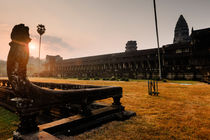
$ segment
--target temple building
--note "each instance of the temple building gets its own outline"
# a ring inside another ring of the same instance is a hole
[[[108,78],[112,77],[121,78],[148,79],[153,79],[158,78],[158,52],[157,48],[150,49],[144,50],[137,50],[137,45],[136,41],[128,41],[125,48],[125,52],[86,57],[77,58],[71,59],[58,59],[58,61],[54,60],[56,56],[47,56],[46,68],[45,72],[44,72],[46,76],[63,77],[84,78]],[[205,80],[210,78],[210,28],[196,30],[192,30],[191,34],[189,36],[189,29],[186,21],[182,15],[181,15],[178,20],[175,27],[174,34],[174,40],[173,44],[169,44],[165,45],[160,48],[160,52],[162,69],[162,77],[167,79],[194,80]]]
[[[125,52],[128,52],[137,51],[137,45],[136,41],[129,41],[126,43],[126,47],[124,48],[126,48]]]
[[[174,42],[172,43],[181,43],[188,42],[190,41],[189,30],[188,25],[184,17],[182,16],[184,15],[180,15],[180,16],[176,24],[176,26],[174,32]]]

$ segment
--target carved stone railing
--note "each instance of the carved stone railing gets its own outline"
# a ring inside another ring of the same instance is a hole
[[[80,104],[89,104],[94,101],[108,98],[113,98],[113,104],[117,105],[121,105],[120,100],[120,99],[122,96],[122,88],[120,87],[101,86],[89,85],[81,85],[73,84],[59,83],[41,82],[31,82],[35,85],[39,86],[39,87],[44,89],[47,91],[57,93],[62,92],[60,96],[64,96],[64,94],[70,93],[68,94],[78,93],[80,96],[82,92],[83,94],[80,98],[76,97],[77,95],[73,96],[72,94],[72,101],[71,99],[67,99],[65,102],[65,99],[64,99],[59,102],[64,104],[67,103],[75,104],[73,103]],[[12,92],[12,90],[11,83],[6,79],[0,79],[0,87],[6,87],[7,89],[11,89]],[[80,99],[76,101],[73,100],[76,99]],[[40,107],[43,105],[37,105]]]
[[[73,84],[59,83],[53,83],[39,82],[31,82],[38,86],[47,88],[52,89],[59,89],[63,90],[78,89],[82,89],[93,88],[97,88],[101,86],[86,85],[79,85]]]
[[[0,86],[5,87],[11,87],[11,85],[9,81],[10,80],[4,79],[0,79]]]
[[[122,88],[120,87],[101,86],[87,85],[68,84],[64,83],[56,83],[36,82],[32,82],[34,85],[39,86],[39,89],[43,89],[43,91],[41,90],[42,94],[36,95],[40,102],[35,102],[31,99],[14,98],[15,96],[10,83],[9,80],[4,79],[0,79],[0,93],[3,89],[11,96],[6,97],[11,99],[7,99],[3,102],[15,105],[15,102],[10,101],[13,96],[13,101],[16,101],[16,110],[20,118],[20,123],[17,132],[14,137],[20,137],[17,135],[30,133],[38,130],[37,122],[35,121],[40,112],[44,110],[48,110],[52,108],[59,107],[63,106],[62,111],[71,111],[65,109],[67,104],[69,107],[77,105],[77,108],[81,115],[88,116],[92,114],[90,108],[90,106],[94,101],[109,98],[113,98],[113,102],[112,106],[117,108],[122,111],[125,109],[121,106],[120,99],[122,96]],[[59,94],[60,92],[60,96],[56,96],[60,99],[55,99],[54,101],[47,101],[47,99],[52,100],[53,94]],[[44,90],[44,93],[49,92],[47,95],[43,95]],[[28,124],[32,124],[29,127]],[[50,95],[51,92],[52,98]]]
[[[79,85],[75,84],[59,83],[43,82],[31,82],[34,84],[40,87],[52,89],[68,90],[73,89],[81,89],[94,88],[98,88],[103,86],[87,85]],[[5,79],[0,79],[0,86],[7,87],[11,87],[11,82],[10,84],[9,80]]]
[[[4,79],[0,79],[0,105],[10,110],[10,111],[15,112],[16,108],[15,110],[16,103],[11,101],[11,99],[15,97],[15,95],[12,89],[11,85],[9,81]]]

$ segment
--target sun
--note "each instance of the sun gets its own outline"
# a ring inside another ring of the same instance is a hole
[[[29,44],[29,49],[32,51],[36,49],[36,45],[32,43]]]

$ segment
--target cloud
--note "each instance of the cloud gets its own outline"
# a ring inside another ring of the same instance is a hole
[[[43,43],[57,45],[62,46],[64,48],[72,49],[72,47],[66,42],[62,40],[64,39],[54,36],[46,35],[43,39]]]
[[[74,48],[70,45],[69,44],[69,43],[65,41],[61,38],[56,36],[47,35],[43,35],[42,37],[42,41],[43,47],[45,47],[46,50],[60,51],[64,49],[70,51]],[[39,42],[39,36],[37,35],[31,35],[31,38],[37,42]]]

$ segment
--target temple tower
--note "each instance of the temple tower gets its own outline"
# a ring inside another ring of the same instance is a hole
[[[182,16],[184,15],[180,15],[180,16],[176,24],[176,26],[174,32],[174,39],[173,43],[181,43],[190,41],[189,32],[188,24],[187,23],[184,17]]]
[[[137,45],[136,41],[129,41],[126,43],[126,47],[124,48],[126,48],[125,52],[128,52],[137,51]]]

